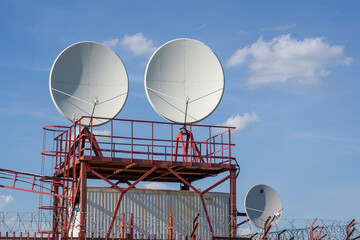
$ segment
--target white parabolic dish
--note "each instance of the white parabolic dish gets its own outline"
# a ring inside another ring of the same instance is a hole
[[[222,97],[224,89],[224,73],[220,61],[212,50],[207,46],[197,40],[187,39],[177,39],[166,43],[162,46],[153,54],[148,63],[145,75],[145,90],[149,101],[156,112],[161,116],[170,121],[180,123],[184,123],[185,118],[186,104],[188,99],[186,123],[191,123],[201,121],[211,114],[217,107]]]
[[[91,116],[107,118],[113,118],[120,112],[126,101],[128,93],[128,76],[124,65],[119,57],[109,48],[99,43],[93,42],[79,42],[68,47],[60,53],[53,65],[50,74],[49,84],[51,96],[55,105],[61,114],[70,121],[74,121],[79,119],[83,116]],[[104,119],[94,119],[93,124],[95,126],[103,124],[110,120]],[[90,125],[90,121],[87,119],[81,123],[84,125]]]
[[[280,221],[282,214],[283,207],[279,196],[276,191],[272,188],[266,185],[256,185],[249,190],[245,198],[245,210],[248,217],[254,225],[260,228],[264,228],[266,222],[270,215],[272,220],[270,224],[274,226]]]

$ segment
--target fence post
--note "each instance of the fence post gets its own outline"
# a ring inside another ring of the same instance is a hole
[[[133,238],[133,230],[134,226],[133,225],[134,221],[133,217],[133,213],[130,213],[130,227],[129,225],[130,229],[130,236],[132,240]]]
[[[165,227],[166,230],[170,230],[169,237],[170,240],[174,239],[173,238],[173,217],[174,216],[170,215],[170,226],[169,227]]]
[[[120,226],[121,228],[121,238],[125,238],[125,213],[122,213],[122,225]]]

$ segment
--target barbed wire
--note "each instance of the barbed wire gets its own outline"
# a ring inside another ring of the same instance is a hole
[[[314,222],[315,219],[310,219],[299,218],[295,219],[282,219],[280,224],[277,226],[273,226],[267,238],[274,239],[310,239],[310,234],[311,226]],[[347,227],[350,222],[351,221],[337,220],[317,219],[314,225],[314,235],[316,236],[321,228],[321,232],[318,237],[326,236],[322,239],[346,239],[347,235]],[[263,234],[263,230],[256,227],[248,221],[238,229],[238,235],[244,237],[253,237],[253,239],[260,239]],[[352,236],[360,236],[360,223],[355,221],[355,230]]]
[[[8,212],[0,211],[0,232],[27,232],[33,234],[39,231],[51,231],[54,221],[61,227],[62,217],[53,215],[51,211],[38,213],[30,212]],[[268,236],[271,239],[310,239],[310,229],[315,219],[296,218],[298,219],[282,219],[280,224],[272,228]],[[156,217],[152,216],[144,217],[133,217],[133,226],[134,234],[141,235],[148,235],[165,236],[169,233],[164,228],[170,226],[169,217]],[[318,219],[314,225],[314,234],[316,234],[321,230],[320,237],[325,235],[324,239],[346,239],[347,235],[347,227],[351,221],[336,220]],[[105,236],[110,219],[106,217],[93,214],[87,216],[87,231],[90,236],[93,232],[97,237],[100,233],[101,237]],[[209,217],[215,221],[213,224],[215,236],[223,236],[228,235],[230,228],[230,216],[225,216],[215,215]],[[244,237],[251,237],[254,239],[260,239],[263,234],[263,230],[256,227],[248,221],[237,228],[237,236]],[[181,235],[190,234],[192,227],[192,219],[179,218],[175,218],[173,224],[174,234],[177,239]],[[125,222],[125,226],[130,226],[130,218],[128,212],[123,221],[121,213],[117,216],[112,233],[116,236],[120,236],[122,232],[121,224]],[[205,216],[199,216],[198,223],[202,228],[198,229],[197,236],[210,236],[211,234]],[[355,222],[351,229],[355,229],[352,237],[360,236],[360,222]],[[76,235],[77,233],[76,226],[79,225],[75,216],[72,222],[71,232]],[[74,216],[81,213],[74,211]],[[127,229],[125,233],[129,233]]]
[[[26,232],[33,233],[46,228],[47,230],[52,222],[52,212],[43,213],[25,212],[0,211],[0,232]]]

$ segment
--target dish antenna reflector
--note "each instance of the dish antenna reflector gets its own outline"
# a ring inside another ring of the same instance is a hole
[[[128,76],[124,65],[119,57],[109,48],[99,43],[93,42],[78,42],[64,49],[56,59],[51,69],[49,81],[50,93],[53,101],[58,110],[64,117],[73,122],[79,119],[83,116],[94,116],[108,118],[113,118],[121,111],[126,101],[128,93]],[[93,126],[101,125],[109,121],[109,119],[93,119]],[[82,124],[86,126],[90,125],[92,121],[83,121]]]
[[[282,212],[283,208],[280,198],[276,191],[272,188],[266,185],[256,185],[249,190],[245,198],[245,210],[248,217],[252,223],[256,226],[260,228],[264,228],[265,224],[270,216],[270,225],[273,226],[277,225],[280,220],[282,216]]]
[[[158,114],[167,120],[178,123],[192,123],[200,121],[209,116],[217,107],[222,97],[224,89],[224,73],[220,61],[212,50],[207,46],[199,41],[191,39],[176,39],[166,43],[157,49],[150,59],[147,66],[144,81],[146,94],[151,105]]]

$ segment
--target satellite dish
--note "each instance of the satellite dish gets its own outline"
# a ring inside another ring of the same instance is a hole
[[[64,49],[56,59],[51,70],[49,80],[50,93],[53,101],[58,110],[64,117],[73,122],[79,119],[83,116],[94,116],[108,118],[113,118],[121,111],[126,101],[128,93],[128,78],[126,70],[120,58],[109,48],[99,43],[93,42],[78,42]],[[101,125],[109,121],[109,119],[93,119],[93,126]],[[83,126],[90,125],[91,121],[82,121]]]
[[[224,73],[220,61],[211,49],[204,44],[196,40],[190,39],[175,39],[161,46],[152,56],[149,61],[147,66],[144,80],[146,93],[149,101],[156,112],[164,118],[170,121],[180,123],[192,123],[200,121],[204,119],[214,111],[218,105],[222,97],[224,89]]]
[[[256,226],[260,228],[264,228],[265,224],[269,217],[271,217],[270,223],[273,227],[279,222],[282,216],[282,212],[283,208],[280,198],[276,191],[272,188],[266,185],[256,185],[249,190],[245,198],[245,210],[248,217],[252,223]]]

